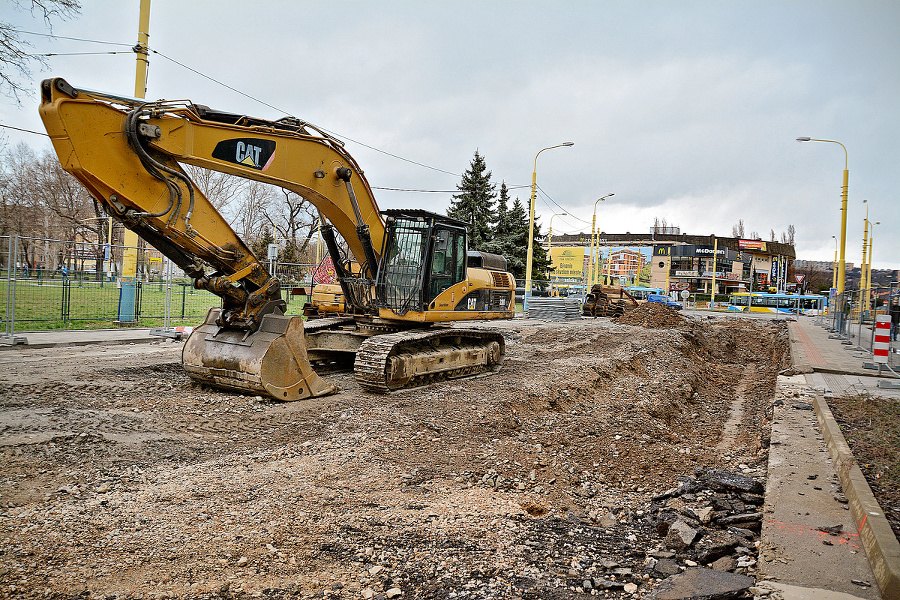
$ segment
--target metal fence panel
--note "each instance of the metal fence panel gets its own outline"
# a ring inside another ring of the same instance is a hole
[[[121,274],[121,262],[126,248],[122,246],[48,239],[5,236],[0,239],[0,266],[6,279],[0,289],[0,307],[6,332],[83,328],[98,328],[115,326],[154,326],[164,324],[166,315],[166,297],[170,302],[171,325],[198,325],[210,308],[222,305],[219,297],[205,290],[195,290],[187,277],[165,278],[163,272],[165,258],[154,248],[136,247],[138,259],[135,302],[132,321],[119,322],[120,285],[117,276]]]
[[[829,298],[828,312],[822,323],[835,337],[849,342],[850,346],[871,354],[874,343],[874,329],[875,316],[879,314],[889,314],[891,304],[896,301],[900,303],[900,283],[895,282],[889,287],[873,288],[868,295],[865,290],[851,290],[839,295]],[[888,355],[888,365],[892,367],[900,367],[900,356],[897,351],[900,350],[900,342],[895,341],[891,343],[891,350]]]

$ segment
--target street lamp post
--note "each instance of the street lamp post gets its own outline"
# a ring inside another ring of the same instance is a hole
[[[568,214],[564,212],[562,213],[554,213],[550,218],[548,230],[548,253],[550,257],[551,265],[552,268],[552,221],[555,216],[564,216]],[[547,276],[550,281],[550,292],[551,298],[553,295],[553,286],[552,273]]]
[[[574,142],[569,141],[563,143],[541,149],[535,156],[532,180],[530,204],[529,231],[526,264],[526,274],[524,304],[523,308],[527,311],[528,307],[528,301],[531,295],[533,252],[534,226],[534,219],[536,192],[536,166],[538,157],[542,151],[560,147],[569,147],[574,145]]]
[[[836,288],[837,275],[838,257],[838,244],[836,236],[832,235],[831,237],[835,240],[835,249],[834,258],[833,273],[833,277],[832,288]]]
[[[588,269],[589,269],[589,285],[591,286],[595,283],[597,267],[594,255],[596,245],[597,252],[599,255],[599,239],[597,239],[596,220],[596,216],[597,206],[600,201],[604,201],[605,199],[614,195],[614,193],[609,193],[595,201],[592,223],[590,257]]]
[[[868,255],[867,278],[867,300],[867,309],[872,287],[872,274],[873,252],[874,229],[876,225],[880,225],[880,220],[875,222],[870,222],[871,228],[871,233],[869,237],[869,250]]]
[[[861,295],[860,300],[860,311],[863,306],[868,307],[869,295],[867,277],[868,266],[867,259],[867,254],[869,227],[868,212],[868,203],[864,198],[863,202],[866,206],[866,215],[864,219],[864,234],[862,248],[862,260],[860,278],[860,283],[859,287]]]
[[[845,155],[845,168],[843,174],[843,182],[842,191],[840,251],[836,286],[838,295],[843,293],[845,285],[845,259],[846,237],[847,210],[849,173],[848,168],[848,157],[846,148],[842,143],[833,140],[817,139],[806,137],[799,137],[795,139],[799,142],[805,142],[812,141],[834,143],[839,145],[843,148]]]

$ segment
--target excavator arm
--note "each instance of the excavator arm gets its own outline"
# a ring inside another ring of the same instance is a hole
[[[262,317],[282,305],[279,282],[275,280],[181,168],[180,162],[283,187],[310,201],[344,238],[355,261],[364,267],[363,275],[374,279],[385,229],[376,201],[360,168],[339,141],[309,124],[292,119],[269,121],[216,111],[184,101],[145,101],[72,88],[63,78],[43,81],[40,113],[63,167],[81,181],[111,214],[155,246],[193,278],[196,287],[208,290],[224,298],[219,325],[256,330]]]

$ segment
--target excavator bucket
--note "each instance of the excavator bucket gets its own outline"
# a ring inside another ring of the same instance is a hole
[[[203,325],[194,329],[183,347],[182,361],[185,369],[193,379],[219,387],[250,393],[265,394],[283,402],[327,395],[337,392],[339,388],[322,380],[312,369],[307,354],[302,317],[268,314],[263,317],[259,328],[254,332],[220,328],[216,323],[220,308],[211,308]]]

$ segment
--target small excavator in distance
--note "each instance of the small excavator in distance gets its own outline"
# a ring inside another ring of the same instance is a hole
[[[447,378],[463,377],[498,370],[506,351],[502,334],[488,327],[451,327],[452,322],[512,318],[514,314],[514,280],[501,256],[479,268],[467,267],[467,223],[423,210],[380,210],[362,171],[339,140],[307,122],[290,117],[272,121],[218,111],[186,100],[154,102],[75,88],[59,77],[42,81],[40,115],[63,167],[84,185],[109,214],[149,242],[190,276],[196,288],[208,290],[222,298],[221,307],[213,308],[185,342],[181,363],[193,379],[216,386],[290,401],[335,393],[337,388],[318,376],[312,365],[353,361],[356,379],[364,389],[385,392]],[[301,316],[288,316],[279,284],[187,175],[180,162],[278,186],[296,193],[317,207],[322,218],[322,236],[334,264],[344,303],[342,314],[305,322]],[[342,237],[350,256],[345,255],[334,230]]]

